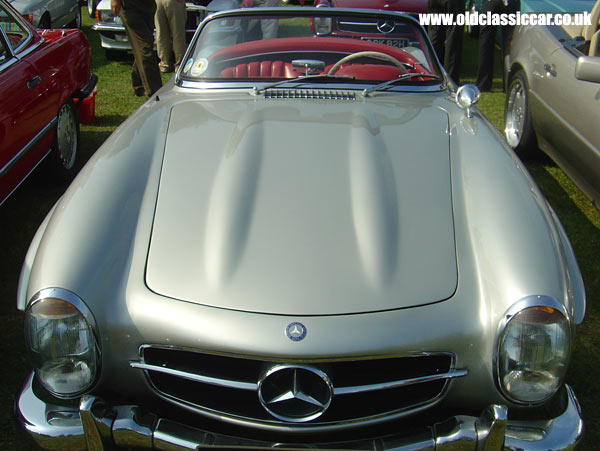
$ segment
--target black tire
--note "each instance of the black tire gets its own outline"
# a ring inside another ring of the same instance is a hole
[[[51,22],[50,17],[48,13],[45,13],[41,18],[38,27],[40,29],[50,29],[51,27]]]
[[[80,127],[75,106],[72,101],[69,100],[60,107],[57,117],[54,140],[50,157],[53,161],[53,165],[59,173],[65,176],[71,173],[74,168],[79,151],[80,137]]]
[[[505,100],[504,127],[504,133],[508,144],[517,154],[522,159],[527,159],[533,157],[537,152],[537,143],[533,126],[528,98],[529,93],[527,80],[523,70],[518,70],[510,80]]]
[[[89,16],[93,18],[95,15],[96,9],[98,2],[97,0],[88,0],[87,3],[87,9]]]
[[[77,8],[77,13],[76,17],[73,21],[69,23],[67,27],[70,28],[76,28],[80,29],[81,28],[82,20],[81,12],[81,8]]]

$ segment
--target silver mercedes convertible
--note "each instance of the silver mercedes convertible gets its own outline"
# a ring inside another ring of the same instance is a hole
[[[576,259],[561,224],[517,157],[475,105],[480,93],[471,85],[457,89],[440,66],[422,27],[406,14],[371,10],[288,8],[231,10],[210,16],[198,28],[181,67],[172,80],[123,123],[91,159],[40,226],[26,257],[19,284],[18,308],[25,311],[25,331],[32,368],[16,400],[16,419],[41,448],[64,450],[126,448],[193,450],[217,447],[243,449],[487,450],[572,450],[582,437],[583,425],[576,395],[564,382],[578,325],[585,316],[585,292]]]

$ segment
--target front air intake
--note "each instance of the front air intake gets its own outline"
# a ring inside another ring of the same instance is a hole
[[[306,99],[329,100],[355,100],[356,96],[355,93],[347,91],[327,90],[296,90],[269,89],[264,92],[264,98],[275,99]]]

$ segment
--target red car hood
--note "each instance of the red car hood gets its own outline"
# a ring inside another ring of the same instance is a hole
[[[358,8],[375,9],[399,11],[415,13],[427,13],[427,0],[331,0],[331,6],[343,8]]]

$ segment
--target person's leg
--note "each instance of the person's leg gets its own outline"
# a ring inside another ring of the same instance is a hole
[[[168,4],[169,0],[156,0],[156,5],[157,7],[155,15],[156,39],[156,45],[159,61],[159,67],[161,72],[165,72],[173,69],[172,58],[173,49],[171,39],[171,30],[168,15]]]
[[[150,96],[162,86],[162,82],[159,71],[157,58],[154,49],[154,15],[156,8],[156,4],[151,0],[124,0],[122,3],[121,15],[134,55],[134,63],[136,67],[139,78],[143,84],[146,96]],[[134,81],[134,73],[132,73],[132,81]]]
[[[446,31],[445,26],[439,25],[430,25],[428,28],[428,34],[432,43],[435,52],[441,64],[444,65],[445,55],[445,47]],[[446,13],[445,0],[428,0],[428,13],[437,14]]]
[[[169,8],[169,24],[171,32],[172,42],[172,46],[175,57],[174,65],[175,71],[179,66],[183,58],[187,46],[185,29],[186,27],[187,14],[184,0],[169,0],[170,5]]]
[[[458,84],[460,81],[460,72],[462,49],[463,44],[464,26],[459,26],[455,25],[447,28],[445,46],[444,67],[454,81]],[[465,4],[464,0],[449,0],[448,5],[448,12],[454,15],[455,20],[458,14],[464,14],[465,10]]]
[[[146,91],[142,82],[138,69],[138,64],[137,64],[134,55],[134,62],[132,66],[131,78],[134,95],[141,97],[145,96]]]
[[[478,59],[477,86],[482,92],[491,90],[492,85],[494,57],[494,48],[496,32],[496,26],[487,24],[480,28]],[[494,4],[497,0],[484,0],[481,14],[487,14],[488,11],[494,13]],[[501,4],[503,0],[499,0]]]

